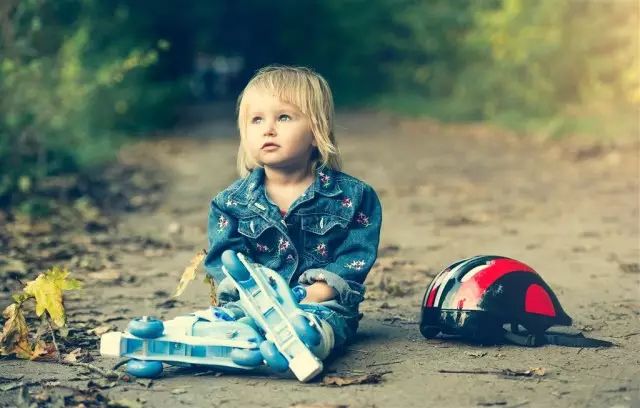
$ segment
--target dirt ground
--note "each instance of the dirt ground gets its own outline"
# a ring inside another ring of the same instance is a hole
[[[325,374],[352,375],[383,372],[381,383],[329,388],[318,381],[303,385],[292,379],[261,375],[218,374],[181,368],[166,369],[163,377],[152,382],[118,382],[100,388],[109,399],[144,402],[144,406],[393,407],[541,406],[640,407],[640,284],[639,145],[637,141],[598,144],[570,139],[560,142],[526,139],[483,126],[443,125],[428,121],[409,121],[372,113],[344,113],[338,116],[338,138],[347,172],[370,183],[378,192],[384,209],[379,263],[369,275],[367,300],[361,305],[364,315],[356,342],[326,365]],[[202,124],[125,149],[121,160],[151,167],[167,186],[160,206],[153,211],[137,211],[121,217],[116,226],[118,237],[145,236],[167,244],[139,251],[115,252],[116,270],[84,276],[85,290],[68,295],[69,325],[106,323],[122,331],[130,318],[147,314],[167,319],[208,305],[207,287],[195,281],[177,301],[169,300],[183,269],[197,250],[206,246],[206,218],[210,198],[235,178],[236,133],[232,122],[220,120]],[[497,254],[516,258],[534,267],[552,287],[577,328],[589,336],[614,341],[616,347],[588,349],[559,347],[475,346],[456,341],[423,339],[417,328],[420,300],[433,275],[456,259],[478,254]],[[92,376],[76,366],[1,359],[0,377],[22,376],[22,382],[52,381],[72,388],[84,386]],[[20,389],[0,386],[1,406],[21,405]],[[117,361],[98,357],[94,341],[91,345],[94,365],[110,369]],[[535,376],[511,376],[500,374],[503,370],[523,371],[535,368]],[[484,371],[489,373],[443,373],[439,370]]]

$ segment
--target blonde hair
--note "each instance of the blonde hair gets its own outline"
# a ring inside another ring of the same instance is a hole
[[[317,151],[312,154],[312,170],[322,166],[326,166],[336,170],[341,169],[340,155],[335,138],[333,125],[334,115],[334,107],[332,93],[326,80],[320,75],[308,68],[277,65],[270,65],[258,70],[248,83],[238,98],[237,107],[238,126],[241,141],[237,159],[237,169],[242,177],[246,176],[255,168],[260,166],[248,152],[244,145],[246,139],[247,111],[247,102],[245,96],[249,90],[258,90],[270,92],[284,102],[294,105],[310,120],[312,130],[317,146]]]

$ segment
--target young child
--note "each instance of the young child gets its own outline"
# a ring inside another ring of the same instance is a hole
[[[306,290],[306,297],[299,303],[302,309],[315,315],[333,329],[334,349],[341,346],[355,335],[359,319],[359,303],[363,301],[365,279],[376,259],[381,222],[381,207],[377,195],[369,185],[340,171],[340,157],[333,130],[334,109],[331,91],[325,79],[310,69],[284,66],[269,66],[258,71],[240,95],[237,108],[240,143],[237,162],[241,178],[217,195],[211,203],[208,228],[209,249],[204,265],[218,286],[218,298],[223,309],[235,320],[245,315],[237,303],[238,297],[237,289],[222,271],[221,254],[228,249],[242,253],[252,261],[276,271],[288,281],[291,287],[302,285]]]

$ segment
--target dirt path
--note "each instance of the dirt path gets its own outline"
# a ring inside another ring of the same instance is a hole
[[[171,369],[148,388],[143,384],[121,384],[103,391],[110,399],[144,399],[147,406],[287,406],[411,407],[438,406],[640,406],[640,261],[638,143],[626,143],[616,147],[596,147],[569,142],[553,145],[507,136],[483,127],[438,125],[427,121],[400,121],[384,116],[351,113],[339,116],[339,139],[346,170],[377,188],[383,205],[384,217],[379,265],[370,275],[359,339],[329,365],[326,372],[353,373],[387,372],[380,384],[333,388],[267,376],[197,375],[183,369]],[[189,259],[206,241],[206,220],[209,198],[235,178],[236,141],[233,123],[215,122],[179,134],[132,147],[123,153],[124,160],[155,166],[167,183],[166,199],[154,213],[135,213],[120,220],[118,235],[150,236],[169,245],[118,255],[118,280],[87,281],[87,289],[70,302],[71,322],[90,319],[112,323],[122,330],[129,319],[146,313],[168,318],[206,306],[208,297],[204,285],[193,284],[178,302],[167,301]],[[619,346],[608,349],[481,347],[440,340],[424,340],[416,326],[421,297],[432,276],[453,260],[477,254],[498,254],[520,259],[537,269],[554,290],[577,327],[590,336],[612,340]],[[10,360],[0,362],[0,375],[21,372],[29,379],[57,378],[72,385],[78,368]],[[543,367],[544,376],[512,377],[493,374],[443,374],[437,370],[524,370]],[[0,392],[0,402],[12,405],[16,390]],[[95,363],[107,368],[115,362],[99,358]]]

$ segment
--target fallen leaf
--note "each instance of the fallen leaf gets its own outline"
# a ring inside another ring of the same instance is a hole
[[[65,355],[64,354],[63,361],[73,363],[75,362],[90,361],[92,360],[92,358],[87,351],[85,351],[80,348],[76,348],[69,353]]]
[[[0,338],[0,355],[6,355],[15,354],[18,358],[29,359],[34,351],[29,343],[28,334],[28,327],[20,305],[13,303],[6,308],[3,312],[3,316],[6,320]]]
[[[37,341],[33,349],[32,354],[29,359],[32,360],[38,359],[42,357],[48,358],[52,358],[57,356],[57,350],[53,344],[46,343],[43,341]]]
[[[206,250],[202,250],[198,253],[191,259],[189,264],[184,270],[177,288],[175,293],[172,297],[177,297],[181,295],[184,291],[190,282],[194,280],[198,272],[201,268],[202,262],[206,254]]]
[[[36,312],[37,316],[41,316],[46,310],[56,326],[61,327],[65,325],[66,321],[66,317],[64,312],[62,292],[65,290],[72,290],[81,288],[81,284],[78,280],[72,279],[67,279],[69,271],[56,266],[45,273],[40,275],[33,281],[28,282],[25,287],[24,292],[36,298]]]
[[[386,373],[370,373],[368,374],[352,376],[325,376],[323,379],[321,384],[326,386],[330,386],[334,385],[339,387],[344,386],[360,384],[376,384],[382,381],[382,376]]]
[[[209,284],[209,288],[210,302],[211,306],[218,306],[217,292],[216,285],[216,284],[212,277],[208,275],[205,275],[205,283]]]
[[[87,334],[98,336],[98,337],[108,332],[115,330],[115,326],[111,324],[105,324],[86,331]]]
[[[171,394],[177,395],[186,393],[187,391],[185,389],[181,388],[176,388],[171,391]]]
[[[489,353],[485,352],[481,352],[475,351],[473,352],[466,352],[465,354],[472,357],[477,358],[485,356]]]

